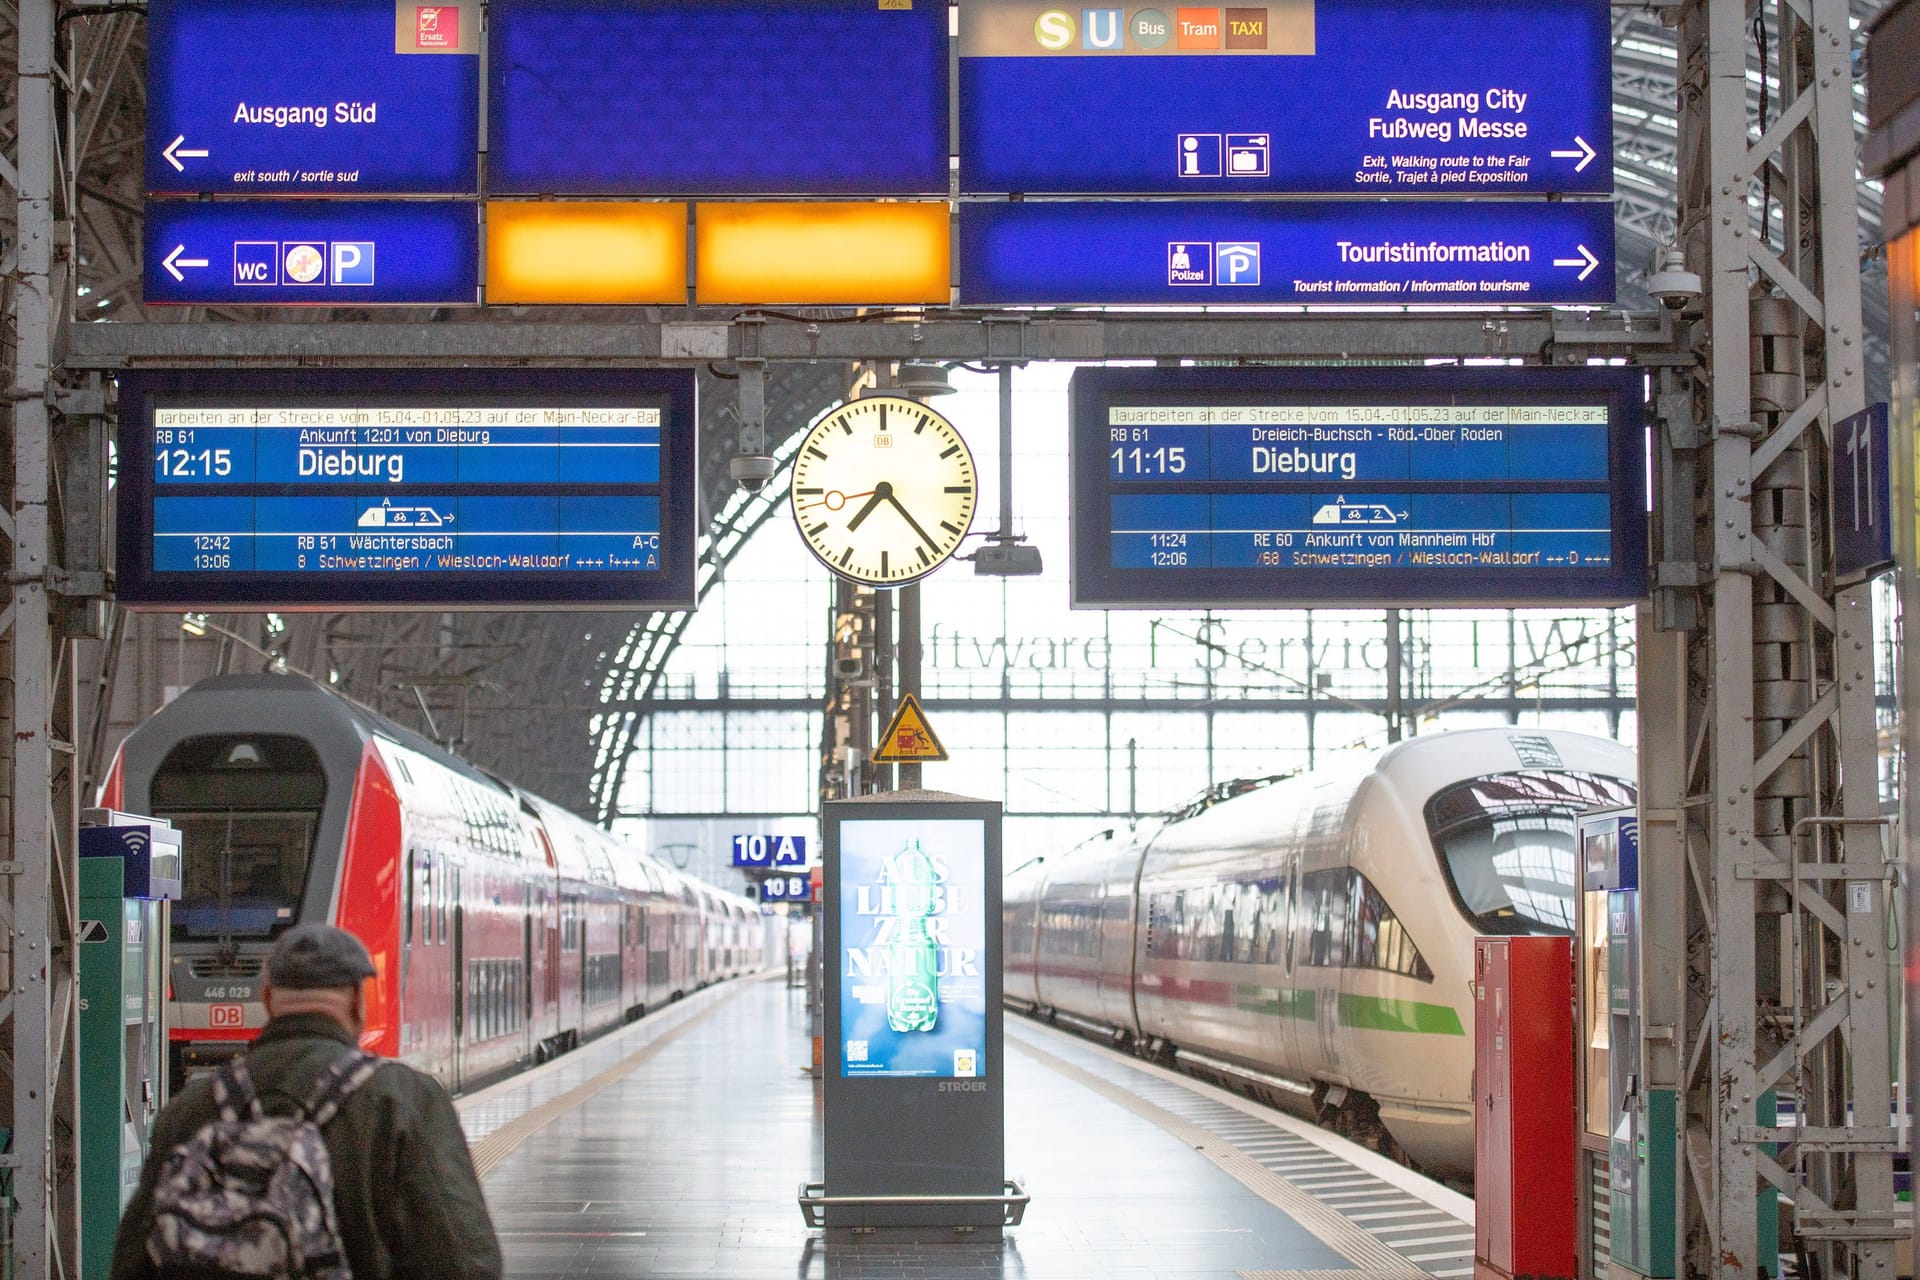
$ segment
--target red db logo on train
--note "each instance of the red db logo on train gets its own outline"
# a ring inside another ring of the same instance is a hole
[[[244,1024],[244,1006],[236,1003],[222,1003],[209,1005],[209,1026],[213,1028],[241,1028]]]
[[[416,47],[422,49],[457,49],[459,42],[459,9],[455,6],[417,6]]]

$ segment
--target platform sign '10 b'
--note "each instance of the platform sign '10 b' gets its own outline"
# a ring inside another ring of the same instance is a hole
[[[738,867],[766,868],[771,867],[803,867],[807,865],[807,841],[806,836],[753,834],[733,836],[731,865]]]

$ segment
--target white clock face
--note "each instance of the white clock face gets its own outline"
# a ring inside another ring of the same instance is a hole
[[[971,454],[953,424],[924,405],[899,397],[870,397],[848,402],[814,425],[796,458],[790,496],[796,523],[807,546],[839,576],[878,586],[900,586],[930,573],[955,552],[970,527],[976,503],[977,478]]]

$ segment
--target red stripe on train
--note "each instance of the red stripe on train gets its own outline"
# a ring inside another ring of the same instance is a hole
[[[366,1025],[359,1038],[362,1048],[390,1057],[398,1056],[400,1016],[398,995],[400,888],[399,881],[403,832],[400,800],[374,742],[368,741],[354,786],[340,880],[337,924],[360,938],[367,946],[377,971],[366,987]]]

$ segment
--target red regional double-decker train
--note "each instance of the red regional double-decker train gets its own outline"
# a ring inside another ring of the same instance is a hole
[[[171,913],[171,1079],[178,1084],[242,1051],[266,1021],[260,994],[265,956],[280,933],[301,922],[328,922],[353,931],[375,960],[362,1047],[405,1060],[458,1091],[547,1058],[708,983],[763,967],[767,947],[759,911],[748,899],[696,882],[558,807],[492,776],[309,679],[285,675],[234,675],[204,680],[175,699],[122,743],[100,797],[107,807],[168,818],[183,832],[182,896]]]

